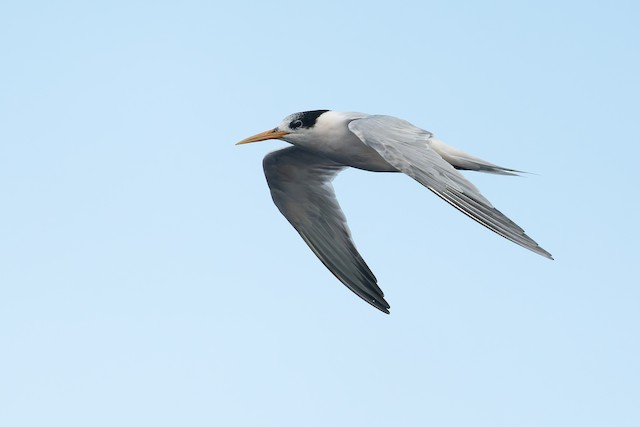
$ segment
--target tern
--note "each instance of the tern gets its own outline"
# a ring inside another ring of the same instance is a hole
[[[487,228],[507,239],[546,258],[553,259],[550,253],[543,249],[516,224],[493,206],[458,170],[466,170],[516,176],[520,171],[498,166],[443,143],[430,132],[417,127],[406,121],[392,116],[324,110],[315,110],[290,114],[276,127],[240,141],[237,145],[272,139],[284,140],[293,146],[268,153],[263,160],[263,168],[274,203],[324,265],[347,287],[365,301],[385,313],[389,313],[390,306],[385,299],[376,278],[355,247],[344,215],[335,196],[331,182],[339,172],[349,167],[375,172],[401,172],[414,179],[460,211]]]

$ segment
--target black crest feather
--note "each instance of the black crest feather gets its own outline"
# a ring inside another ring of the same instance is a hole
[[[303,112],[297,114],[295,118],[291,123],[291,128],[299,127],[312,128],[316,123],[318,117],[329,110],[315,110],[311,111],[307,111]],[[299,120],[303,124],[299,125],[301,124],[294,125],[294,123]]]

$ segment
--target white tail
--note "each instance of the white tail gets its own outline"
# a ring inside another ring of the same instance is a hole
[[[517,170],[502,167],[478,158],[456,148],[450,146],[435,138],[430,138],[431,147],[446,161],[457,169],[468,170],[505,175],[518,176],[518,173],[524,173],[524,172]]]

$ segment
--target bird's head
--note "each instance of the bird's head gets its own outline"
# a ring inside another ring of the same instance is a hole
[[[237,145],[272,139],[279,139],[294,144],[304,144],[305,141],[313,138],[318,131],[316,125],[319,117],[330,110],[315,110],[310,111],[295,113],[288,116],[275,128],[256,134],[237,143]]]

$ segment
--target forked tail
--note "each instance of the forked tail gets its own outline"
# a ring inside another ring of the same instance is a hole
[[[446,161],[457,169],[464,170],[468,170],[482,172],[505,175],[518,176],[519,173],[525,173],[525,172],[513,169],[502,167],[476,157],[456,148],[450,146],[435,138],[431,138],[430,140],[432,148]]]

